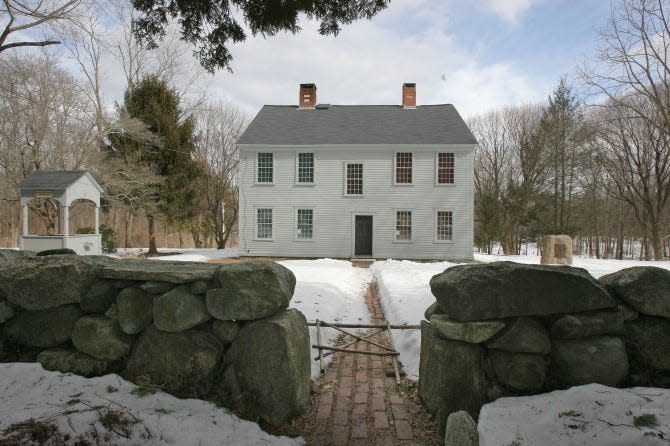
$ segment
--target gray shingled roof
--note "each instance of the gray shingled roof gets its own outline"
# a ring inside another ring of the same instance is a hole
[[[333,105],[328,108],[300,109],[296,106],[281,106],[265,105],[250,124],[239,140],[239,144],[298,145],[343,144],[476,144],[477,141],[453,105],[425,105],[412,109],[406,109],[401,106],[391,105],[359,105],[347,106]]]
[[[59,171],[45,170],[39,170],[34,172],[31,176],[21,181],[17,186],[20,189],[26,190],[31,189],[65,189],[83,176],[87,174],[86,170]]]

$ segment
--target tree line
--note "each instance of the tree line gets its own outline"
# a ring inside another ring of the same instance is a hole
[[[489,253],[498,242],[506,254],[518,254],[525,242],[540,242],[542,236],[548,234],[567,234],[573,237],[577,249],[596,257],[622,258],[633,254],[646,259],[667,259],[669,249],[670,143],[670,10],[665,0],[622,0],[613,7],[611,20],[601,32],[600,46],[593,67],[580,67],[580,82],[592,95],[590,104],[575,94],[575,87],[562,78],[546,103],[506,107],[473,117],[468,122],[479,143],[475,156],[475,237],[478,248]]]

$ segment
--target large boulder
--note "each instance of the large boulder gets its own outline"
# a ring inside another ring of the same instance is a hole
[[[83,311],[89,313],[104,314],[116,300],[117,295],[119,294],[119,288],[118,290],[113,281],[102,280],[94,283],[91,287],[85,294],[81,296],[80,304]]]
[[[553,323],[550,330],[552,338],[563,339],[576,339],[593,336],[609,334],[618,335],[623,334],[624,326],[624,314],[619,311],[607,311],[588,314],[571,314],[562,316]]]
[[[625,327],[629,348],[635,350],[639,355],[644,363],[652,368],[661,370],[670,371],[670,320],[662,318],[646,317],[641,317],[633,321],[626,322]]]
[[[150,294],[142,289],[133,287],[123,289],[118,295],[116,302],[116,318],[122,331],[127,334],[133,335],[140,332],[150,325],[153,319],[153,307],[154,297]]]
[[[57,371],[64,373],[72,373],[87,377],[100,376],[110,372],[115,366],[114,362],[95,358],[73,349],[50,349],[42,352],[37,356],[37,360],[46,370]]]
[[[229,345],[234,341],[238,334],[240,329],[239,324],[231,321],[214,320],[212,327],[212,331],[219,339],[224,345]]]
[[[614,307],[616,303],[602,286],[584,269],[565,266],[533,265],[519,264],[511,262],[495,262],[486,264],[465,264],[452,267],[433,277],[430,282],[431,288],[441,307],[451,319],[462,321],[482,320],[531,315],[544,315],[580,312]]]
[[[227,392],[243,412],[255,417],[260,417],[272,425],[280,425],[304,411],[308,407],[310,391],[310,347],[308,326],[304,315],[295,309],[288,309],[265,319],[251,322],[243,326],[235,340],[226,353],[224,364],[224,386]]]
[[[12,249],[0,249],[0,263],[10,260],[35,258],[36,253],[33,251],[20,250]]]
[[[10,302],[29,310],[38,310],[50,308],[72,303],[79,303],[81,296],[85,294],[91,286],[96,277],[97,270],[80,256],[62,255],[56,256],[26,258],[7,261],[0,263],[0,288]]]
[[[261,261],[252,261],[221,266],[215,276],[215,283],[217,287],[206,291],[206,303],[209,313],[216,318],[222,320],[253,320],[267,317],[287,308],[294,291],[296,280],[292,272],[283,266],[273,262]]]
[[[438,426],[444,429],[447,417],[450,413],[462,410],[466,411],[475,418],[486,399],[486,389],[483,362],[485,349],[481,345],[443,339],[439,336],[439,332],[429,322],[421,321],[421,330],[420,376],[418,388],[420,397],[430,413],[434,416]]]
[[[554,367],[552,371],[559,383],[568,386],[596,383],[614,387],[621,383],[628,373],[629,362],[623,341],[616,337],[596,337],[577,340],[553,340],[551,354]]]
[[[163,294],[175,287],[175,283],[165,282],[148,281],[141,284],[140,287],[143,290],[152,294]]]
[[[196,326],[212,318],[207,311],[205,304],[204,296],[191,294],[189,286],[185,285],[181,285],[156,298],[154,302],[153,311],[154,325],[160,330],[170,332],[176,332],[183,331]]]
[[[447,419],[445,433],[445,446],[479,446],[478,438],[477,425],[471,416],[466,411],[457,411],[449,415]]]
[[[70,340],[74,325],[83,314],[78,305],[71,304],[43,310],[25,311],[21,312],[4,326],[2,331],[7,339],[15,343],[32,347],[53,347],[64,343]]]
[[[600,282],[617,298],[623,301],[640,313],[652,316],[670,318],[670,271],[661,268],[649,266],[638,266],[625,269],[600,277]]]
[[[494,349],[511,352],[545,354],[549,354],[551,347],[551,342],[547,331],[541,323],[534,319],[529,317],[521,317],[507,322],[507,326],[504,331],[500,332],[492,341],[487,344],[487,347]]]
[[[127,259],[119,260],[104,256],[86,256],[86,261],[99,268],[101,278],[138,281],[167,282],[176,284],[193,282],[200,280],[209,281],[217,269],[219,265],[197,262],[159,261],[140,259]]]
[[[213,378],[223,352],[223,346],[213,334],[208,332],[194,329],[177,333],[170,333],[158,330],[153,324],[143,332],[136,344],[126,364],[125,373],[131,378],[145,377],[149,379],[151,383],[159,385],[169,392],[179,396],[190,397],[202,395],[210,391],[213,383]]]
[[[496,377],[500,383],[519,391],[536,391],[542,389],[545,380],[547,364],[547,359],[540,355],[524,353],[515,353],[493,350],[489,350],[489,357],[492,362]]]
[[[468,342],[477,344],[485,342],[506,326],[503,321],[486,321],[464,322],[453,321],[448,319],[447,315],[433,314],[430,318],[431,325],[438,330],[439,335],[445,339]]]
[[[14,317],[15,315],[14,309],[12,307],[8,302],[4,301],[0,301],[0,324],[3,324]]]
[[[129,335],[122,332],[117,321],[101,316],[84,316],[78,320],[74,326],[72,333],[72,341],[75,347],[80,351],[99,359],[108,360],[119,360],[128,355],[130,351],[133,338]]]

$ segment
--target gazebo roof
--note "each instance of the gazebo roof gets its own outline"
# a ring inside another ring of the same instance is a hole
[[[34,172],[31,176],[21,181],[16,187],[20,190],[53,189],[61,190],[66,189],[73,184],[83,176],[87,176],[93,185],[99,192],[103,192],[102,188],[89,171],[83,170],[60,171],[50,170],[39,170]]]

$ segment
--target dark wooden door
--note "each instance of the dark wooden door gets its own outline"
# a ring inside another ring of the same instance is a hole
[[[355,218],[355,245],[354,256],[372,256],[372,228],[373,216],[356,215]]]

